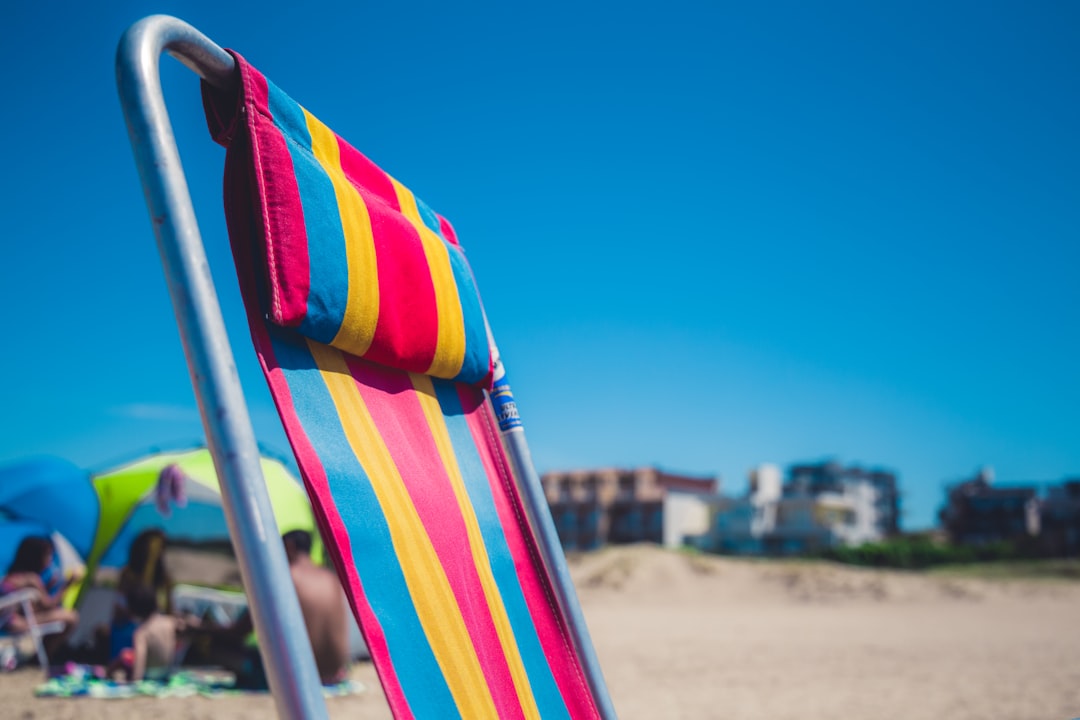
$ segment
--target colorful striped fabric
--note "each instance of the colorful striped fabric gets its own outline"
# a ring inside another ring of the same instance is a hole
[[[243,109],[254,152],[255,170],[253,221],[259,227],[264,261],[267,317],[278,325],[295,328],[311,339],[387,366],[478,384],[489,382],[493,365],[480,302],[466,259],[448,222],[237,56],[244,85]],[[223,144],[237,130],[234,108],[207,102],[212,134]]]
[[[293,238],[279,235],[276,245],[266,243],[265,228],[293,228],[312,247],[314,221],[286,215],[309,207],[302,203],[271,208],[287,217],[266,219],[266,203],[251,207],[270,164],[299,168],[294,155],[268,150],[250,108],[281,93],[238,57],[243,79],[241,103],[203,86],[212,133],[226,146],[226,215],[255,347],[312,500],[322,533],[362,630],[395,718],[555,718],[569,720],[599,717],[508,466],[485,387],[457,376],[458,382],[391,363],[378,363],[314,335],[306,328],[266,321],[278,296],[267,292],[260,264],[266,248],[287,246]],[[382,263],[394,264],[393,252],[414,253],[414,245],[379,245],[379,316],[400,311],[382,301],[405,302],[402,318],[411,312],[405,292],[390,287],[384,295]],[[450,249],[457,248],[447,222],[438,219]],[[481,315],[465,334],[486,332]],[[359,209],[334,211],[350,223]],[[289,106],[281,99],[270,101],[270,109]],[[396,197],[411,197],[395,182]],[[395,279],[407,286],[415,279],[410,275]],[[367,306],[356,306],[357,317],[366,317]],[[410,272],[421,272],[419,263],[407,263]],[[421,217],[438,217],[423,208]]]

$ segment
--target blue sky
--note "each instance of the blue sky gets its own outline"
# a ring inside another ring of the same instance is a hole
[[[725,491],[741,492],[751,465],[827,459],[895,470],[905,491],[906,527],[931,525],[945,483],[992,464],[1000,481],[1052,481],[1080,473],[1080,249],[1080,5],[1073,3],[581,3],[350,3],[306,8],[272,1],[262,3],[118,2],[67,8],[21,2],[7,10],[0,60],[8,110],[0,116],[7,142],[0,200],[6,261],[0,264],[0,301],[7,309],[0,461],[46,451],[95,468],[151,447],[191,443],[202,433],[114,86],[113,58],[118,37],[129,23],[155,11],[177,15],[245,56],[286,91],[453,221],[473,264],[520,404],[538,469],[655,464],[674,471],[721,475]],[[219,204],[223,151],[207,137],[194,75],[166,58],[162,80],[257,431],[264,444],[282,453],[287,447],[246,336]]]

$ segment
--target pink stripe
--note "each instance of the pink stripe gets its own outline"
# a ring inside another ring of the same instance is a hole
[[[401,212],[396,192],[388,175],[374,163],[344,140],[338,137],[338,141],[340,153],[340,161],[342,168],[354,186],[364,188],[375,195],[386,205],[396,211]]]
[[[438,339],[438,321],[435,290],[430,272],[416,273],[417,268],[428,268],[427,258],[416,230],[401,213],[394,187],[386,173],[340,137],[336,135],[341,166],[350,182],[359,192],[368,210],[376,252],[380,310],[371,347],[364,357],[369,360],[392,366],[402,366],[402,359],[407,359],[406,367],[427,369],[434,358]],[[409,340],[406,347],[399,344],[401,340]]]
[[[373,341],[365,359],[386,365],[410,368],[419,371],[427,369],[434,359],[437,347],[439,322],[435,288],[427,257],[417,230],[401,213],[388,210],[369,193],[363,192],[369,211],[376,252],[380,310]]]
[[[310,265],[304,213],[290,152],[281,131],[271,122],[257,122],[258,114],[270,118],[267,79],[241,58],[236,56],[241,69],[247,78],[247,120],[253,145],[254,178],[257,183],[273,183],[275,187],[259,187],[257,207],[260,214],[256,221],[265,239],[266,259],[272,292],[270,314],[278,325],[287,325],[286,320],[303,318],[306,313],[310,286]],[[271,224],[267,213],[272,209],[265,206],[266,198],[273,198],[275,206],[272,210],[279,220],[273,227],[280,232],[270,238]],[[263,172],[262,165],[267,161],[282,170],[272,173]]]
[[[481,390],[458,383],[458,391],[472,435],[491,485],[494,500],[509,550],[517,568],[523,593],[533,619],[539,639],[571,718],[598,718],[599,714],[585,680],[576,654],[571,645],[568,633],[548,579],[538,569],[543,567],[535,539],[521,532],[527,522],[521,501],[495,430],[490,407],[484,400]]]
[[[456,234],[450,222],[444,217],[440,215],[437,215],[442,233],[443,237],[449,242],[456,246],[460,247]]]
[[[350,371],[357,382],[357,387],[390,453],[442,565],[476,651],[500,718],[525,718],[467,540],[468,534],[448,474],[409,376],[405,373],[376,366],[346,356]]]

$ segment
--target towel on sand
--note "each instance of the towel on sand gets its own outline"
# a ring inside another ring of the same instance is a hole
[[[35,697],[85,697],[103,699],[122,699],[138,697],[186,697],[199,696],[213,698],[240,695],[258,691],[239,690],[235,688],[233,674],[226,672],[190,670],[180,671],[163,680],[144,680],[130,683],[118,682],[98,677],[89,667],[70,668],[64,675],[51,678],[35,688]],[[324,687],[324,697],[336,697],[358,694],[365,690],[365,686],[357,681],[346,680],[340,683]]]

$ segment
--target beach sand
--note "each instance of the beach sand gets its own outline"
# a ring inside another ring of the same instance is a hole
[[[1080,583],[1060,580],[993,580],[857,569],[816,562],[753,561],[689,555],[646,546],[612,548],[571,559],[571,569],[618,714],[624,720],[722,718],[726,720],[902,719],[907,720],[1069,720],[1080,716]],[[271,718],[275,709],[268,695],[208,699],[66,700],[33,698],[32,689],[42,676],[35,668],[0,676],[0,717],[22,720],[56,718],[83,720],[154,717],[160,720]],[[370,663],[356,665],[352,676],[369,686],[362,695],[327,700],[331,718],[391,718]]]

